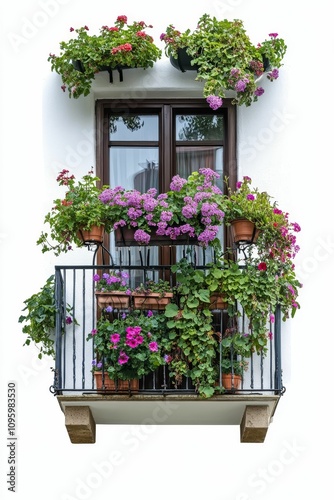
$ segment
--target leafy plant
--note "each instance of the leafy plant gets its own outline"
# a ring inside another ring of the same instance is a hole
[[[266,70],[263,62],[269,62],[273,69],[266,76],[272,81],[279,77],[278,69],[281,65],[287,48],[283,39],[278,38],[276,33],[269,34],[271,40],[265,40],[262,44],[254,45],[247,34],[242,21],[237,19],[230,21],[226,19],[220,20],[205,13],[199,20],[196,29],[192,31],[188,29],[182,33],[172,25],[168,26],[165,33],[160,36],[161,40],[165,42],[165,52],[167,56],[177,58],[179,49],[185,49],[191,60],[191,64],[197,68],[196,80],[204,82],[203,94],[212,109],[218,109],[222,104],[227,91],[231,90],[235,92],[233,103],[237,105],[244,105],[249,106],[254,102],[264,93],[264,89],[257,84],[257,80]]]
[[[19,323],[25,323],[21,331],[27,335],[24,346],[29,346],[32,342],[38,347],[39,351],[38,358],[40,359],[45,355],[50,356],[55,360],[55,342],[54,337],[56,322],[56,315],[57,309],[55,299],[55,276],[51,275],[39,292],[35,293],[24,301],[25,306],[23,310],[27,312],[18,319]],[[72,315],[72,308],[68,303],[64,308],[65,310],[62,316],[65,320],[62,326],[62,332],[65,333],[66,325],[70,325],[74,321]]]
[[[67,190],[64,197],[56,199],[52,208],[45,216],[44,223],[48,225],[50,233],[43,231],[37,241],[37,245],[41,245],[43,253],[49,251],[53,251],[56,256],[63,252],[66,252],[72,249],[72,243],[82,247],[83,242],[79,232],[82,230],[89,230],[94,226],[104,226],[106,231],[110,230],[110,226],[108,222],[108,212],[107,208],[99,199],[99,195],[104,188],[99,189],[96,184],[101,180],[94,175],[92,170],[82,177],[82,179],[77,181],[74,175],[69,175],[69,170],[63,169],[57,177],[58,186],[66,186]]]
[[[164,343],[165,358],[168,364],[170,374],[176,386],[180,385],[183,376],[190,377],[201,397],[211,397],[215,389],[216,373],[214,365],[217,345],[212,326],[212,314],[209,308],[210,304],[210,295],[205,283],[205,275],[203,270],[197,269],[184,257],[170,269],[176,273],[176,289],[179,300],[178,304],[173,303],[166,306],[165,315],[168,319],[167,324],[167,330],[168,336]]]
[[[221,363],[222,373],[232,373],[236,375],[242,376],[244,371],[247,371],[248,367],[248,363],[247,358],[249,358],[252,352],[252,345],[249,336],[238,331],[232,328],[233,329],[226,329],[224,335],[221,340],[222,350],[222,356]]]
[[[137,293],[148,295],[152,293],[157,293],[160,297],[164,297],[168,293],[173,293],[173,288],[170,283],[171,282],[161,279],[156,280],[158,281],[151,280],[147,280],[136,287],[132,291],[132,293]]]
[[[48,60],[51,64],[51,70],[57,72],[62,78],[63,83],[61,87],[64,92],[68,90],[69,97],[77,98],[82,95],[87,96],[90,92],[92,82],[99,71],[128,67],[129,68],[145,68],[152,67],[155,61],[161,57],[161,51],[154,43],[153,39],[145,30],[153,27],[142,21],[129,24],[126,15],[117,16],[114,26],[101,26],[99,35],[88,35],[89,27],[85,26],[75,29],[70,27],[70,32],[75,32],[77,36],[67,41],[60,42],[60,55],[49,54]]]

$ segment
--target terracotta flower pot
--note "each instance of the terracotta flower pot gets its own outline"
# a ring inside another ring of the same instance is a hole
[[[110,379],[109,375],[105,372],[103,377],[103,373],[96,371],[94,374],[96,389],[100,391],[129,392],[129,391],[134,392],[138,392],[139,388],[139,379],[126,380],[122,380],[118,379],[117,381]]]
[[[221,294],[217,293],[210,295],[210,304],[209,309],[212,310],[224,310],[228,308],[228,304],[225,300],[225,299]]]
[[[222,383],[223,387],[227,390],[234,390],[239,389],[241,385],[242,377],[239,375],[238,375],[230,373],[226,374],[222,374]]]
[[[231,230],[233,241],[236,243],[246,243],[250,244],[256,242],[260,232],[256,227],[254,223],[246,219],[237,219],[231,222]]]
[[[173,296],[173,293],[166,292],[163,297],[158,293],[143,294],[137,293],[132,293],[134,309],[155,310],[160,310],[165,309],[166,305],[171,302],[170,301]]]
[[[104,226],[91,226],[93,227],[89,230],[79,230],[77,233],[78,238],[82,241],[84,245],[96,244],[100,244],[103,242],[104,232]]]
[[[114,308],[121,309],[125,309],[129,308],[130,296],[126,292],[116,291],[103,292],[101,291],[96,291],[95,294],[97,301],[98,306],[102,309],[104,309],[111,305]]]

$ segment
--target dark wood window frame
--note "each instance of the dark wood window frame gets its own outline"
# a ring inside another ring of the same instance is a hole
[[[173,113],[185,113],[198,112],[211,114],[222,113],[225,118],[224,157],[224,167],[223,176],[228,177],[230,185],[233,189],[237,182],[236,133],[236,106],[231,104],[231,100],[225,99],[222,107],[217,111],[211,111],[204,99],[152,99],[134,100],[102,99],[96,101],[96,174],[101,180],[101,184],[110,184],[109,179],[109,115],[116,112],[125,117],[128,113],[148,114],[153,111],[161,116],[159,135],[160,160],[159,164],[163,165],[163,175],[160,176],[159,185],[160,193],[168,190],[171,177],[176,173],[173,171],[175,148],[173,141]]]

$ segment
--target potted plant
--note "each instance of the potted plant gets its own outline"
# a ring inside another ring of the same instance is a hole
[[[61,77],[63,83],[61,87],[64,92],[68,90],[69,97],[77,98],[82,95],[86,96],[90,93],[91,85],[97,72],[108,70],[112,81],[112,70],[118,69],[120,73],[123,68],[141,68],[146,69],[153,66],[154,62],[160,59],[162,52],[154,43],[153,39],[145,30],[153,27],[142,21],[128,24],[127,16],[119,15],[113,26],[101,26],[99,35],[90,35],[88,26],[84,26],[77,29],[70,27],[70,32],[75,32],[77,37],[60,43],[60,55],[49,54],[48,60],[51,64],[51,70],[57,72]]]
[[[54,200],[54,204],[52,208],[45,216],[44,221],[49,227],[49,232],[42,232],[36,243],[42,247],[42,252],[53,251],[56,256],[63,252],[66,252],[72,249],[72,244],[79,246],[85,244],[96,244],[102,243],[104,230],[110,231],[110,226],[108,220],[108,212],[106,206],[99,200],[99,194],[104,190],[97,187],[97,183],[101,180],[93,175],[93,171],[89,171],[81,180],[76,181],[75,176],[69,174],[69,170],[63,169],[57,177],[58,186],[65,186],[67,190],[62,197]],[[93,230],[92,234],[88,233]]]
[[[129,274],[126,271],[116,270],[109,273],[103,273],[101,277],[98,273],[93,275],[93,280],[95,284],[95,294],[98,306],[102,309],[110,308],[125,309],[129,308],[131,290],[128,283]]]
[[[221,361],[222,383],[223,387],[227,390],[239,389],[243,378],[243,374],[248,368],[248,363],[247,358],[251,356],[252,348],[251,343],[248,335],[241,333],[234,328],[226,328],[224,335],[221,339]]]
[[[129,381],[135,379],[137,380],[153,371],[164,363],[161,351],[161,338],[163,334],[163,321],[164,319],[162,315],[155,315],[151,310],[146,313],[139,311],[133,311],[128,313],[124,313],[110,322],[103,313],[95,328],[90,332],[87,338],[88,341],[93,340],[96,357],[93,361],[93,372],[99,371],[103,368],[104,375],[109,377],[112,381]]]
[[[259,236],[263,243],[268,244],[282,239],[282,233],[288,232],[290,237],[291,232],[299,232],[300,228],[298,224],[294,223],[290,224],[287,219],[288,215],[278,208],[278,203],[266,192],[262,192],[257,188],[252,188],[252,180],[249,176],[244,176],[242,181],[238,181],[234,191],[228,185],[228,180],[226,177],[225,182],[227,186],[228,194],[224,200],[225,225],[231,226],[233,242],[238,243],[253,243],[257,241]]]
[[[179,176],[174,176],[170,185],[170,191],[158,195],[155,188],[150,189],[146,194],[135,190],[126,190],[122,187],[106,188],[99,196],[100,200],[108,206],[109,214],[109,219],[116,233],[116,242],[119,246],[132,244],[168,244],[188,241],[206,247],[210,245],[219,245],[217,235],[224,218],[224,213],[222,209],[223,198],[221,190],[215,185],[215,180],[220,177],[218,173],[208,168],[203,168],[198,171],[194,172],[186,179]],[[122,233],[123,229],[130,231],[130,240],[127,239],[128,233]]]
[[[234,91],[233,103],[237,105],[244,105],[249,106],[254,102],[264,93],[264,89],[258,85],[258,80],[271,66],[271,71],[266,74],[270,81],[277,79],[287,47],[283,39],[279,38],[277,33],[270,33],[270,39],[256,45],[253,44],[246,32],[242,21],[237,19],[230,21],[226,19],[220,20],[205,13],[199,20],[196,29],[192,31],[188,29],[182,33],[170,24],[160,38],[165,44],[165,53],[176,64],[180,56],[180,50],[189,55],[190,63],[197,71],[196,81],[204,81],[203,95],[212,109],[217,109],[221,106],[226,95],[226,91]]]
[[[44,356],[50,356],[55,360],[55,338],[56,316],[57,308],[55,298],[55,276],[51,275],[37,293],[33,294],[24,301],[25,306],[23,310],[24,314],[20,315],[18,321],[23,324],[22,332],[28,336],[23,345],[28,346],[34,343],[39,350],[38,357],[40,360]],[[65,321],[62,325],[62,333],[65,334],[66,326],[73,323],[78,324],[73,318],[72,307],[68,304],[62,306],[64,310],[62,317]]]

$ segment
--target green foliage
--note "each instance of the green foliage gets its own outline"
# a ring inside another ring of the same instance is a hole
[[[152,293],[158,293],[160,297],[164,297],[167,293],[173,293],[173,288],[170,283],[171,282],[161,279],[156,280],[158,281],[148,280],[147,280],[139,285],[134,289],[133,288],[133,293],[140,293],[148,295]]]
[[[256,46],[251,41],[245,30],[242,21],[237,19],[230,21],[226,19],[220,20],[205,13],[199,20],[196,29],[192,32],[189,28],[182,33],[172,25],[168,26],[165,33],[161,37],[165,44],[165,52],[167,56],[177,58],[179,48],[185,48],[191,59],[191,64],[198,68],[196,80],[205,82],[203,92],[204,97],[216,96],[223,99],[227,90],[232,90],[236,92],[236,96],[233,101],[234,104],[248,106],[257,101],[258,97],[263,92],[258,90],[257,80],[265,71],[263,62],[264,58],[268,59],[271,66],[277,70],[281,65],[287,48],[283,39],[277,38],[277,34],[271,34],[271,38]],[[278,73],[268,73],[268,78],[272,81],[278,77]]]
[[[127,24],[127,16],[118,16],[114,26],[101,26],[99,36],[87,34],[90,29],[86,26],[70,31],[75,31],[77,37],[60,43],[60,55],[49,54],[48,60],[51,64],[51,70],[57,72],[62,78],[63,83],[62,88],[64,92],[68,90],[69,97],[77,98],[82,95],[86,96],[90,93],[92,82],[97,72],[119,68],[145,68],[152,67],[155,61],[161,57],[161,50],[155,45],[151,36],[143,30],[151,27],[142,21]]]
[[[248,367],[248,363],[247,358],[250,357],[253,348],[250,336],[241,333],[232,329],[227,329],[221,341],[222,347],[222,373],[233,373],[242,376],[244,371],[247,371]]]
[[[172,267],[172,272],[176,273],[176,280],[177,284],[175,288],[180,304],[170,304],[166,306],[165,315],[168,319],[167,324],[168,337],[164,343],[164,350],[167,354],[169,372],[174,381],[175,386],[181,385],[183,375],[190,377],[201,397],[207,398],[213,396],[216,377],[215,361],[217,344],[212,327],[212,314],[209,309],[210,301],[210,294],[205,282],[205,275],[203,270],[196,269],[184,258]]]
[[[27,335],[24,346],[29,346],[32,342],[38,347],[39,351],[38,358],[41,359],[43,355],[50,356],[55,360],[55,346],[54,341],[56,314],[57,311],[55,299],[55,278],[52,274],[47,280],[44,286],[36,293],[24,301],[25,306],[22,312],[26,311],[26,315],[22,315],[18,318],[19,323],[25,323],[21,331]],[[72,312],[72,307],[67,304],[63,316],[65,316],[65,322],[62,326],[62,332],[65,333],[65,324],[70,324],[74,321],[71,316]]]

